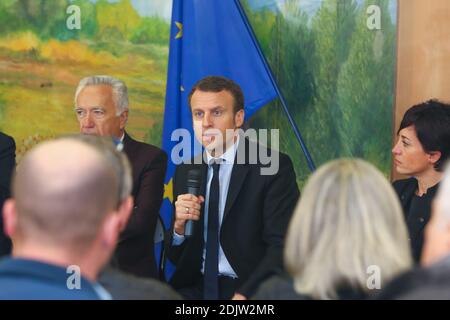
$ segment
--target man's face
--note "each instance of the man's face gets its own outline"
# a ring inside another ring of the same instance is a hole
[[[394,157],[394,164],[398,173],[413,176],[419,176],[434,169],[434,165],[435,161],[432,161],[431,155],[425,152],[417,136],[415,128],[412,125],[401,130],[399,133],[398,141],[392,150]]]
[[[226,152],[226,148],[232,145],[233,135],[226,135],[226,130],[229,129],[233,130],[242,126],[244,119],[244,109],[234,113],[234,99],[231,93],[225,90],[218,92],[207,92],[196,90],[192,96],[191,101],[191,107],[193,119],[193,125],[196,138],[209,151],[215,156],[220,156],[220,153]],[[216,150],[218,154],[214,154]]]
[[[108,85],[92,85],[84,88],[79,94],[76,103],[76,112],[80,127],[80,132],[86,134],[104,136],[110,136],[118,138],[122,136],[128,114],[128,111],[124,111],[121,115],[117,116],[116,113],[117,111],[113,100],[112,87]]]

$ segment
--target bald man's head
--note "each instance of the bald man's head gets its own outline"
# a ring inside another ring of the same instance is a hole
[[[102,223],[106,216],[117,207],[119,200],[119,179],[113,167],[104,154],[92,146],[73,138],[63,138],[40,144],[26,155],[21,162],[13,182],[13,196],[16,202],[17,214],[17,240],[34,241],[39,241],[43,244],[82,250],[93,242]]]

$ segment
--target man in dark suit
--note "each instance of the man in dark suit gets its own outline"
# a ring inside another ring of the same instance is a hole
[[[299,192],[291,160],[287,155],[269,150],[245,137],[239,129],[244,123],[244,98],[240,87],[231,80],[221,77],[212,76],[203,79],[196,84],[189,95],[189,101],[192,111],[194,131],[197,139],[205,148],[204,154],[199,156],[190,164],[182,164],[176,168],[174,179],[175,218],[167,239],[167,256],[177,267],[170,282],[186,299],[244,299],[253,294],[259,284],[273,273],[281,270],[284,237],[290,218],[299,196]],[[187,194],[186,183],[191,169],[198,169],[201,174],[200,196]],[[269,154],[274,161],[279,156],[278,169],[271,172],[258,155]],[[189,237],[185,235],[187,221],[194,221],[193,235]]]
[[[15,143],[13,138],[1,132],[0,133],[0,213],[2,207],[5,200],[10,197],[10,187],[12,175],[15,167]],[[10,254],[11,250],[11,242],[9,238],[4,234],[3,227],[3,218],[0,217],[0,256],[6,255]]]
[[[164,190],[164,180],[167,163],[167,156],[162,150],[154,146],[134,140],[124,131],[128,116],[128,98],[126,85],[118,79],[108,76],[91,76],[81,80],[75,93],[75,109],[80,126],[81,133],[87,134],[113,137],[117,143],[123,145],[123,151],[128,157],[132,166],[133,178],[133,194],[135,206],[129,221],[119,240],[113,261],[120,270],[142,277],[159,278],[154,252],[154,235]]]

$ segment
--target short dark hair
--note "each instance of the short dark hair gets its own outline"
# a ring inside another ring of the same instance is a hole
[[[401,122],[399,129],[397,133],[401,130],[410,126],[413,126],[416,132],[417,137],[426,153],[437,151],[441,152],[441,158],[435,163],[434,168],[438,171],[442,171],[447,160],[450,154],[450,105],[435,99],[434,99],[415,105],[407,110]]]
[[[191,99],[194,92],[198,90],[205,92],[220,92],[224,90],[229,92],[233,96],[234,100],[234,111],[235,113],[244,108],[244,96],[242,90],[238,84],[232,80],[225,77],[219,76],[207,76],[196,83],[189,94],[188,99],[189,104],[191,107]]]

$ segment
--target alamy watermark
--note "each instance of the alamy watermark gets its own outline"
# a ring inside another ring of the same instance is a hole
[[[205,147],[208,151],[221,155],[231,147],[235,142],[235,138],[238,134],[240,138],[239,144],[245,144],[244,138],[253,142],[248,145],[248,148],[238,146],[235,159],[235,163],[240,164],[261,164],[260,171],[261,175],[275,175],[279,169],[279,129],[248,129],[244,131],[241,129],[226,129],[225,138],[220,130],[212,128],[207,130],[207,135],[214,138],[210,144]],[[207,163],[207,156],[204,152],[202,157],[190,157],[192,149],[194,154],[202,154],[202,146],[199,144],[192,145],[193,138],[189,130],[180,128],[173,131],[171,135],[171,141],[178,142],[172,149],[170,154],[171,160],[175,165],[192,163],[196,164]],[[270,144],[271,148],[268,148],[269,142],[269,134],[270,136]],[[196,138],[201,139],[201,137]]]
[[[66,285],[69,290],[81,290],[81,270],[79,266],[75,265],[71,265],[67,267],[66,272],[69,275],[66,281]]]
[[[369,5],[366,10],[366,13],[369,15],[366,21],[366,25],[369,30],[381,30],[381,8],[377,5]]]
[[[81,30],[81,10],[79,6],[77,5],[69,5],[66,10],[66,14],[69,15],[66,20],[66,26],[68,30]]]
[[[367,267],[366,272],[368,276],[366,283],[367,288],[370,290],[380,290],[381,288],[381,269],[379,266],[375,265],[371,265]]]

